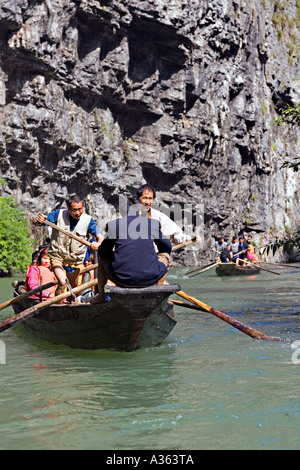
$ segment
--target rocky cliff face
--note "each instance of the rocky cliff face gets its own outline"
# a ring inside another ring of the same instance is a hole
[[[119,195],[132,195],[140,184],[148,182],[157,188],[157,202],[162,208],[187,207],[195,222],[199,207],[203,208],[204,241],[200,251],[188,251],[180,259],[191,264],[210,258],[215,236],[221,234],[229,238],[245,230],[251,232],[257,243],[263,244],[275,235],[282,235],[285,230],[297,228],[299,221],[298,174],[280,167],[283,161],[300,155],[296,129],[271,125],[278,108],[299,102],[299,40],[300,6],[295,0],[285,0],[280,3],[272,0],[168,0],[8,0],[0,0],[0,134],[1,174],[8,182],[1,193],[13,195],[28,215],[29,222],[40,211],[48,211],[61,206],[67,194],[78,193],[86,198],[88,211],[102,228],[119,204]]]

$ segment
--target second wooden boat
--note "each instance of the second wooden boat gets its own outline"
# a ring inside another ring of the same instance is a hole
[[[220,276],[226,276],[247,275],[252,275],[257,274],[260,272],[261,268],[257,266],[247,265],[249,266],[239,266],[234,263],[220,263],[216,268],[216,274]]]

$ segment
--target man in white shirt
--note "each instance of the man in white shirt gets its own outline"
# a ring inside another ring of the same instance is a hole
[[[164,236],[169,237],[171,242],[175,245],[191,240],[191,236],[184,233],[182,229],[164,213],[152,208],[153,203],[156,195],[155,190],[152,186],[148,184],[144,184],[138,188],[136,194],[136,198],[145,208],[148,212],[148,217],[159,221],[161,225],[161,230]]]

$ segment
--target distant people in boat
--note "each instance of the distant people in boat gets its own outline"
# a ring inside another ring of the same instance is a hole
[[[82,267],[86,252],[86,245],[82,244],[65,234],[53,228],[52,233],[49,253],[51,260],[51,265],[58,282],[58,287],[56,291],[56,295],[62,294],[65,290],[68,278],[71,287],[76,287],[78,283],[79,274]],[[103,240],[103,236],[95,221],[91,217],[84,212],[85,204],[83,199],[78,195],[73,195],[68,198],[66,202],[67,208],[63,208],[55,210],[45,215],[40,213],[33,223],[45,224],[48,219],[51,223],[56,223],[59,227],[71,232],[88,241],[90,234],[95,236],[97,240],[92,242],[91,248],[96,251]]]
[[[257,264],[258,264],[258,258],[255,252],[255,249],[253,245],[252,244],[248,246],[247,257],[252,263]]]
[[[224,238],[224,237],[220,236],[215,242],[215,249],[211,250],[215,252],[215,260],[216,262],[220,262],[221,261],[220,256],[223,249],[224,248],[226,247],[227,243]]]
[[[254,249],[256,248],[256,244],[253,239],[252,236],[253,235],[248,235],[247,240],[248,245],[252,245],[254,248]]]
[[[37,264],[28,266],[25,279],[25,288],[27,292],[38,287],[43,284],[47,284],[48,283],[57,280],[51,268],[49,253],[49,248],[47,247],[40,250],[37,260]],[[40,295],[39,293],[32,296],[32,298],[44,300],[55,295],[56,285],[43,291]]]
[[[107,224],[106,231],[106,237],[98,250],[99,259],[98,264],[98,284],[99,294],[92,299],[90,303],[105,302],[104,288],[108,279],[118,286],[125,287],[133,287],[140,288],[153,285],[160,285],[164,283],[167,275],[171,258],[170,254],[172,246],[170,240],[163,235],[161,229],[161,225],[159,221],[148,217],[148,213],[141,204],[134,204],[129,207],[128,214],[124,217],[112,221]],[[155,251],[154,243],[156,245],[158,252]]]
[[[228,243],[227,244],[222,250],[220,256],[220,260],[223,264],[224,263],[232,262],[233,258],[233,254],[231,245],[232,244]]]
[[[231,243],[232,253],[233,253],[233,257],[232,261],[236,263],[237,265],[238,261],[239,255],[238,256],[239,248],[239,242],[237,237],[235,236],[234,236]]]
[[[181,227],[172,220],[164,213],[151,207],[155,199],[156,195],[156,191],[152,186],[148,184],[144,184],[137,189],[136,194],[136,198],[140,204],[142,204],[146,210],[149,218],[154,219],[159,221],[161,225],[161,231],[165,237],[169,237],[171,242],[175,245],[191,240],[191,236],[184,233]],[[198,235],[195,240],[199,243],[201,239]]]
[[[215,243],[215,250],[214,250],[216,253],[216,261],[220,261],[220,255],[224,247],[225,249],[227,244],[225,241],[224,236],[223,238],[222,236],[218,238]]]
[[[238,247],[239,257],[237,261],[237,264],[244,265],[246,265],[245,259],[247,258],[247,251],[249,246],[247,242],[245,241],[243,237],[239,237],[239,243]]]

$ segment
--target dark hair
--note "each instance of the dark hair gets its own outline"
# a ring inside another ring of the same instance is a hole
[[[43,245],[39,245],[38,250],[38,252],[46,248],[49,248],[49,244],[41,244]]]
[[[138,199],[141,197],[144,191],[148,192],[152,192],[153,193],[153,197],[155,200],[156,194],[155,189],[149,184],[144,184],[138,188],[136,192],[136,195]]]
[[[68,197],[66,201],[67,206],[70,207],[72,203],[78,203],[76,204],[82,203],[84,206],[85,202],[84,199],[82,199],[79,195],[75,194],[73,195]]]
[[[89,262],[93,263],[95,259],[95,257],[94,253],[91,253],[89,257],[86,261],[86,263]]]
[[[135,198],[137,197],[131,196],[129,197],[128,198],[128,205],[130,206],[136,204],[138,204],[139,203],[137,199]]]
[[[32,255],[32,262],[33,262],[38,259],[39,251],[40,250],[37,250],[33,252]]]
[[[134,205],[139,204],[139,201],[135,198],[137,197],[131,196],[127,198],[127,212],[128,212],[130,207]]]
[[[49,248],[47,247],[43,248],[42,248],[39,253],[37,260],[38,265],[41,265],[41,258],[46,254],[48,255]]]

